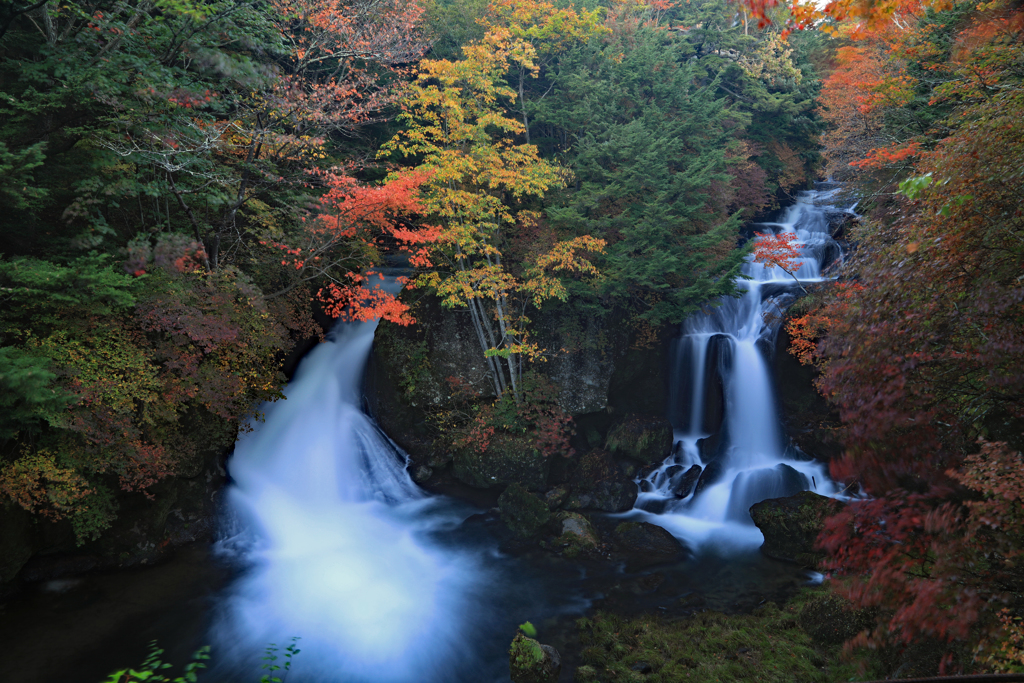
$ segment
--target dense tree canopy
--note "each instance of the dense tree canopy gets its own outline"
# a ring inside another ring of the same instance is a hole
[[[979,625],[995,640],[1002,625],[995,613],[1004,606],[1019,613],[1022,585],[1019,560],[1024,534],[1020,516],[1021,428],[1024,411],[1024,290],[1021,286],[1022,199],[1022,16],[1013,5],[957,3],[942,9],[905,5],[889,25],[851,32],[822,91],[823,115],[832,123],[824,152],[835,171],[852,167],[867,197],[861,204],[866,214],[855,234],[859,249],[839,285],[822,293],[808,314],[791,322],[802,356],[822,369],[820,388],[841,410],[847,451],[831,468],[835,477],[861,484],[872,500],[855,503],[831,523],[825,539],[833,568],[857,577],[848,590],[859,603],[883,608],[877,628],[866,637],[877,643],[932,637],[968,641]]]

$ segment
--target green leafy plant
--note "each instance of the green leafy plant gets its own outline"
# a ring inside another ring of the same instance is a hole
[[[283,683],[283,682],[291,668],[294,656],[300,652],[296,641],[300,639],[297,636],[292,638],[291,644],[285,648],[283,656],[285,660],[280,664],[277,663],[279,657],[278,653],[279,649],[277,645],[272,643],[265,650],[264,663],[261,668],[270,672],[260,677],[260,683]],[[278,671],[285,672],[283,676],[274,675]]]
[[[102,683],[196,683],[200,671],[206,668],[205,662],[210,659],[209,652],[209,646],[203,646],[192,656],[192,661],[186,664],[181,675],[172,679],[162,673],[171,668],[171,664],[162,661],[163,650],[153,641],[150,645],[150,653],[138,669],[123,669],[113,673]]]

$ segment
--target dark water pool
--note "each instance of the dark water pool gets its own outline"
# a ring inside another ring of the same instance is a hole
[[[497,520],[480,514],[446,539],[454,546],[479,552],[490,570],[490,582],[482,588],[481,613],[473,618],[459,661],[450,666],[451,683],[507,681],[507,648],[518,624],[530,619],[539,629],[541,641],[554,645],[563,655],[563,681],[571,681],[578,654],[575,619],[597,608],[629,615],[647,612],[679,617],[704,609],[743,613],[766,601],[783,602],[808,580],[798,567],[768,559],[756,552],[722,557],[706,552],[680,562],[630,573],[611,563],[567,561],[539,550],[513,555],[499,549]],[[7,655],[0,679],[6,683],[100,683],[112,671],[142,663],[151,640],[157,640],[177,672],[193,651],[211,640],[208,630],[216,617],[218,603],[240,571],[214,555],[209,546],[199,544],[177,550],[168,561],[153,567],[91,575],[78,579],[37,584],[0,608],[0,639]],[[251,667],[217,665],[218,651],[206,681],[257,682],[260,652],[250,653]]]

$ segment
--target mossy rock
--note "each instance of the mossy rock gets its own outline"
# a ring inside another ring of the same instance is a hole
[[[680,558],[685,551],[684,546],[670,533],[662,527],[646,522],[623,522],[616,527],[613,534],[613,541],[616,549],[626,555],[628,563],[631,567],[637,568],[670,562]]]
[[[582,509],[591,509],[609,512],[623,512],[632,508],[636,500],[638,491],[636,483],[624,475],[606,450],[593,450],[582,457],[569,482],[571,493],[564,507],[571,510]]]
[[[533,639],[527,637],[520,633],[513,639],[509,652],[510,676],[513,683],[557,683],[561,667],[561,658],[556,649],[548,645],[544,645]]]
[[[551,519],[551,514],[546,503],[538,497],[530,493],[521,485],[516,482],[508,486],[498,499],[498,507],[501,513],[502,520],[518,537],[525,538],[533,536]]]
[[[515,435],[500,433],[492,437],[488,448],[482,453],[472,449],[464,449],[455,453],[453,460],[453,474],[459,480],[471,486],[482,488],[498,488],[517,483],[529,490],[540,491],[546,489],[550,465],[550,461],[534,447],[532,439],[526,435]]]
[[[859,662],[846,661],[841,656],[841,646],[817,647],[808,634],[799,627],[792,608],[768,602],[749,614],[729,615],[706,611],[679,620],[649,614],[631,618],[599,611],[577,621],[581,648],[578,667],[573,676],[574,683],[609,683],[613,681],[656,681],[660,682],[711,681],[734,683],[761,681],[768,683],[818,683],[879,678],[880,663],[876,653],[868,653],[864,663],[868,670],[858,674]]]
[[[570,558],[597,554],[601,545],[600,535],[588,519],[581,514],[570,512],[562,512],[556,518],[561,524],[561,534],[553,542],[554,548],[560,550],[562,554]]]
[[[794,562],[810,567],[815,567],[825,555],[814,546],[827,518],[836,514],[845,504],[840,501],[822,496],[810,491],[804,491],[792,496],[765,500],[750,507],[750,515],[755,524],[761,531],[765,539],[761,549],[764,554],[772,558]]]
[[[616,456],[631,458],[645,464],[663,460],[670,453],[673,443],[673,430],[671,425],[665,418],[639,415],[631,415],[610,430],[606,440],[606,448]]]

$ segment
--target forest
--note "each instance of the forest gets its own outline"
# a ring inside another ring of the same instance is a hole
[[[0,612],[49,580],[156,564],[188,544],[211,544],[231,487],[244,486],[243,470],[224,463],[292,401],[285,388],[304,355],[337,342],[334,321],[377,325],[361,403],[404,455],[415,484],[500,511],[504,548],[531,558],[563,539],[558,555],[593,565],[656,542],[645,516],[642,543],[601,517],[625,513],[655,485],[654,469],[699,433],[687,503],[715,484],[713,463],[738,443],[729,375],[698,402],[726,406],[715,422],[667,389],[674,357],[698,320],[761,287],[772,300],[756,324],[762,364],[775,369],[784,452],[821,465],[788,495],[834,482],[798,565],[825,578],[822,586],[778,598],[656,618],[644,607],[586,613],[560,674],[550,671],[531,624],[503,635],[515,681],[710,680],[870,680],[925,675],[1024,672],[1024,13],[1020,0],[846,0],[792,5],[764,0],[1,0],[0,28]],[[780,631],[801,639],[782,668],[741,654],[677,653],[720,629],[719,610],[755,632]],[[828,229],[827,263],[808,277],[806,237],[779,225],[817,187],[848,211]],[[833,640],[812,640],[788,613],[804,605],[834,605]],[[802,428],[788,409],[790,377],[810,410]],[[110,681],[163,680],[151,658],[148,674],[132,671]],[[726,373],[744,357],[708,346]],[[598,541],[564,540],[577,523]],[[781,272],[777,280],[751,278],[754,266]],[[488,679],[435,672],[437,681]],[[711,674],[701,658],[726,659]]]

